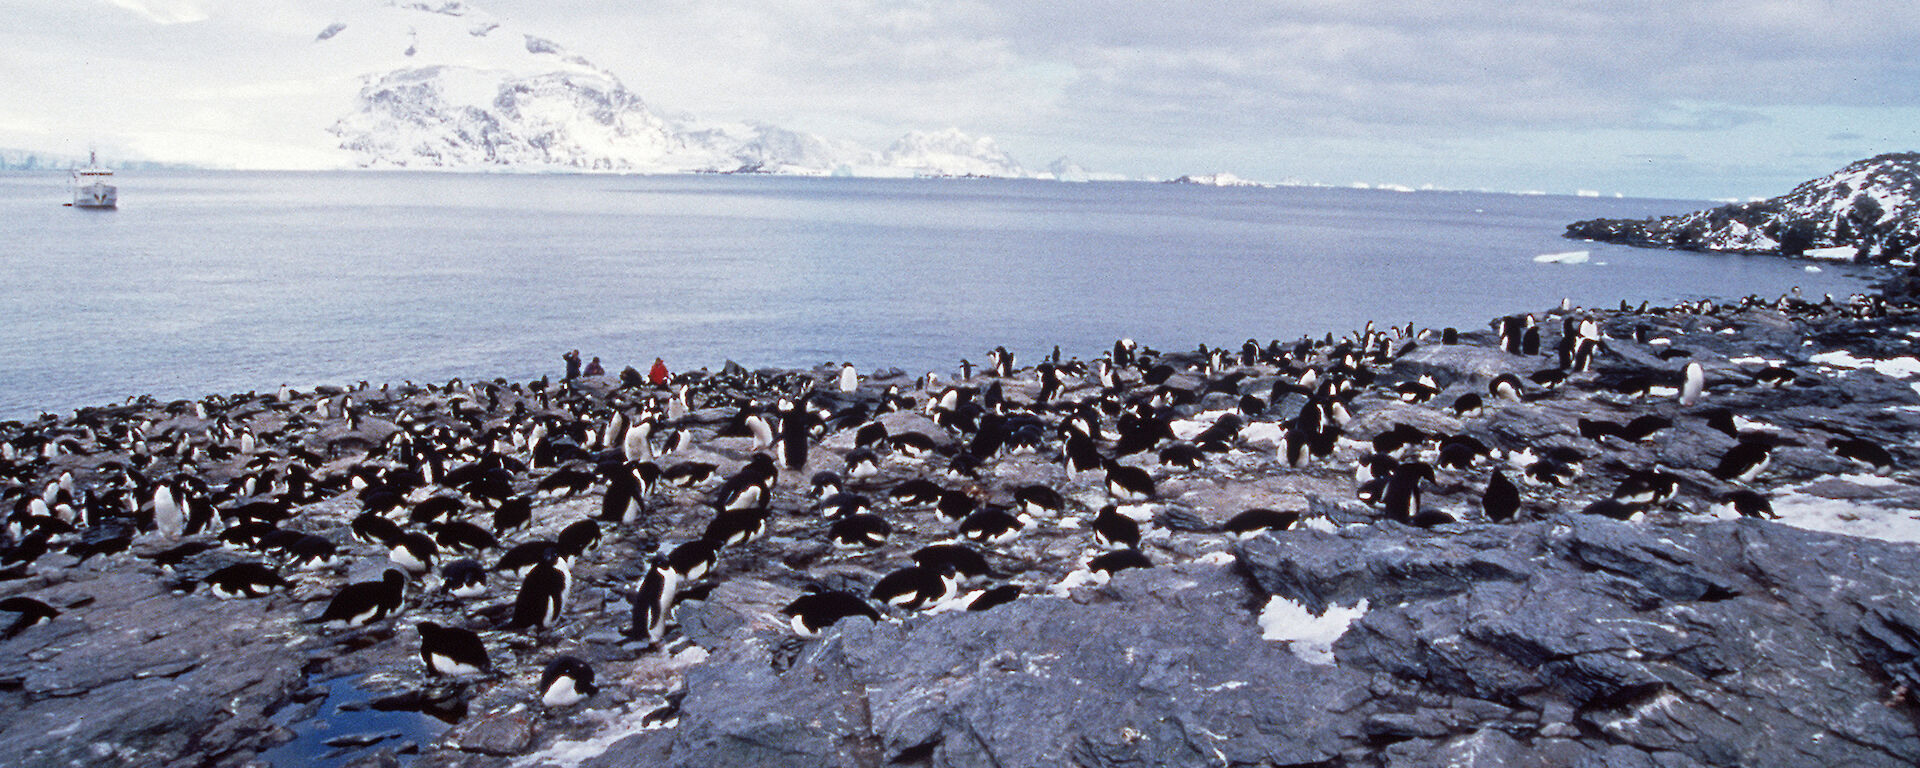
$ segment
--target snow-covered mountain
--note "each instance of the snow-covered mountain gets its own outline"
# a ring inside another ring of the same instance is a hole
[[[1785,195],[1765,200],[1724,206],[1677,216],[1639,220],[1597,219],[1568,225],[1567,237],[1643,246],[1716,251],[1855,257],[1874,262],[1906,258],[1920,239],[1920,153],[1885,154],[1856,162],[1826,176],[1804,182]]]
[[[880,157],[881,165],[893,168],[910,169],[925,175],[950,176],[981,176],[1018,177],[1030,175],[1011,157],[999,149],[990,137],[970,137],[955,128],[936,132],[911,131],[888,147]]]
[[[391,2],[333,22],[318,31],[313,44],[322,57],[367,64],[353,105],[326,129],[360,167],[643,172],[759,172],[809,174],[1032,177],[988,137],[971,137],[955,129],[930,133],[910,132],[881,153],[847,142],[761,123],[719,123],[663,118],[612,74],[550,40],[519,32],[469,4],[452,0]]]

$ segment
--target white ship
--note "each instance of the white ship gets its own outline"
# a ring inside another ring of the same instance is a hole
[[[94,153],[90,152],[88,168],[72,170],[73,207],[117,209],[117,187],[107,183],[112,179],[112,171],[100,166]]]

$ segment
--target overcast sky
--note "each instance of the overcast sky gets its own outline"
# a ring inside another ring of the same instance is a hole
[[[989,137],[1030,168],[1064,155],[1093,170],[1156,176],[1225,171],[1260,180],[1303,180],[1704,198],[1768,196],[1862,156],[1920,147],[1920,3],[1611,0],[1516,4],[1510,0],[1193,2],[1189,0],[938,0],[477,0],[474,4],[522,31],[551,38],[611,71],[656,109],[716,119],[762,121],[883,146],[907,130],[955,127]],[[239,142],[272,132],[274,116],[222,114],[224,94],[288,86],[272,55],[279,40],[312,39],[329,3],[297,0],[0,0],[0,123],[0,147],[62,149],[107,100],[136,103],[153,131]]]

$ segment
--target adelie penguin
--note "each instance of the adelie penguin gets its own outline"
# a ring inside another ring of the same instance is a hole
[[[1110,504],[1103,507],[1094,518],[1092,525],[1095,544],[1103,548],[1112,549],[1132,549],[1138,547],[1141,536],[1139,522],[1130,517],[1119,513],[1116,506]]]
[[[1482,498],[1482,509],[1488,520],[1495,522],[1503,522],[1513,519],[1521,506],[1521,498],[1517,487],[1499,470],[1495,470],[1489,480]]]
[[[383,574],[381,580],[351,583],[342,588],[319,616],[307,621],[311,623],[340,622],[350,626],[363,626],[383,619],[399,611],[404,599],[406,577],[400,570],[389,568]]]
[[[555,551],[548,551],[527,573],[516,596],[512,617],[504,629],[545,629],[555,624],[564,610],[571,584],[571,575]]]
[[[924,610],[950,598],[956,589],[956,582],[951,571],[941,566],[912,565],[895,571],[884,576],[876,583],[871,595],[874,600],[906,610]]]
[[[1744,483],[1753,481],[1769,464],[1771,459],[1770,450],[1765,443],[1743,440],[1724,454],[1721,460],[1711,472],[1715,477],[1724,480]]]
[[[449,594],[457,598],[468,599],[479,596],[485,593],[487,586],[486,569],[478,562],[469,558],[463,558],[445,564],[440,571],[442,582],[441,588]]]
[[[1298,523],[1301,517],[1298,512],[1284,512],[1266,508],[1252,508],[1237,514],[1226,522],[1222,528],[1227,531],[1243,538],[1274,530],[1288,530]]]
[[[1826,446],[1840,457],[1853,461],[1869,469],[1873,474],[1884,475],[1892,471],[1895,465],[1894,458],[1885,446],[1863,438],[1849,437],[1828,439]]]
[[[965,544],[953,543],[928,545],[916,551],[911,558],[915,563],[941,571],[955,573],[967,580],[976,580],[990,575],[989,563],[979,551]]]
[[[422,621],[417,628],[421,636],[420,655],[429,676],[470,677],[492,672],[492,666],[479,634],[461,628],[445,627],[434,622]]]
[[[1422,462],[1413,462],[1396,466],[1388,477],[1380,498],[1387,518],[1404,523],[1411,523],[1415,515],[1420,512],[1421,484],[1434,482],[1435,476],[1432,467]]]
[[[873,514],[861,513],[842,517],[834,521],[828,532],[828,536],[834,545],[841,547],[849,547],[876,548],[884,545],[892,532],[892,527],[884,518]]]
[[[438,547],[431,537],[424,533],[416,532],[405,532],[393,543],[389,553],[389,558],[396,567],[415,575],[423,574],[432,569],[438,553]]]
[[[790,625],[796,634],[805,638],[816,638],[825,630],[843,619],[861,616],[877,623],[882,617],[866,601],[851,593],[835,590],[822,590],[804,594],[787,605],[781,612],[790,617]]]
[[[10,612],[17,615],[4,631],[0,631],[0,640],[10,639],[25,631],[29,627],[48,622],[59,616],[60,612],[40,600],[23,596],[14,596],[0,600],[0,611]]]
[[[1679,392],[1679,403],[1683,406],[1692,406],[1698,404],[1702,398],[1705,386],[1704,369],[1699,362],[1688,362],[1683,370],[1683,379]]]
[[[213,595],[222,599],[230,599],[259,597],[278,590],[293,586],[270,567],[261,563],[237,563],[220,569],[203,578]]]
[[[1120,501],[1134,502],[1148,500],[1155,497],[1155,486],[1151,476],[1146,470],[1112,461],[1105,463],[1106,473],[1106,487],[1111,496]]]
[[[1136,549],[1129,548],[1116,550],[1099,555],[1088,561],[1087,569],[1096,574],[1104,574],[1109,576],[1122,570],[1137,568],[1152,568],[1152,562],[1145,554]]]
[[[717,562],[719,547],[713,542],[703,539],[695,539],[677,546],[667,554],[666,562],[679,577],[681,583],[693,582],[703,578]]]
[[[1523,386],[1519,377],[1509,373],[1504,373],[1495,377],[1489,384],[1489,393],[1496,397],[1511,401],[1520,401]]]
[[[973,512],[961,521],[958,527],[958,532],[962,537],[974,541],[999,544],[1011,540],[1020,533],[1030,521],[1030,516],[1023,514],[1015,515],[1000,507],[988,507]]]
[[[638,588],[632,596],[632,623],[627,635],[634,640],[645,640],[649,647],[659,646],[665,635],[667,618],[679,588],[681,574],[666,559],[655,559],[650,565]]]
[[[596,694],[598,689],[594,681],[594,671],[586,661],[572,655],[562,655],[549,662],[543,670],[538,688],[543,706],[551,708],[562,708],[574,705]]]

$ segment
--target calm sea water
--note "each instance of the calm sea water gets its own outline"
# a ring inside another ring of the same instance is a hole
[[[1167,349],[1352,330],[1368,321],[1478,327],[1496,314],[1545,308],[1565,296],[1587,305],[1782,292],[1797,284],[1813,294],[1860,290],[1865,282],[1842,267],[1811,274],[1787,260],[1647,251],[1566,241],[1558,236],[1570,220],[1674,213],[1701,207],[1699,202],[1428,192],[1003,181],[485,175],[402,173],[120,173],[120,211],[70,209],[63,175],[0,174],[0,419],[154,394],[164,398],[330,383],[558,375],[560,352],[577,347],[614,370],[664,357],[675,370],[738,361],[750,367],[838,362],[941,371],[1004,344],[1024,363],[1052,350],[1090,358],[1121,335]],[[1591,249],[1590,264],[1535,264],[1538,253]]]

